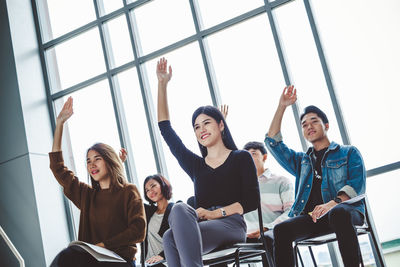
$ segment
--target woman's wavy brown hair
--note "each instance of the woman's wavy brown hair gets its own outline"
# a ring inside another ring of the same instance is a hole
[[[119,157],[112,147],[106,144],[102,143],[97,143],[88,148],[86,155],[88,155],[88,152],[91,150],[97,151],[106,163],[107,170],[109,174],[111,179],[110,184],[110,188],[113,190],[118,189],[124,187],[127,183],[122,163]],[[92,187],[95,189],[100,189],[99,183],[94,180],[89,173],[91,181]]]

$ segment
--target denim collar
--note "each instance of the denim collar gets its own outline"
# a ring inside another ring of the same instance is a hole
[[[324,153],[328,153],[329,151],[333,151],[339,149],[340,145],[336,143],[333,141],[331,141],[327,151]],[[312,155],[310,154],[314,152],[314,147],[309,147],[306,153],[308,155]]]

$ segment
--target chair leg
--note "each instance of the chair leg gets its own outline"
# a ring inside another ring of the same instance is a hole
[[[303,262],[301,254],[299,249],[296,243],[295,250],[295,254],[294,252],[295,260],[295,265],[296,267],[300,266],[298,264],[298,259],[299,257],[301,265],[303,267],[304,267],[304,262]],[[298,257],[297,259],[297,255]]]
[[[310,254],[311,257],[314,265],[314,267],[317,267],[317,264],[314,256],[313,251],[311,247],[312,246],[308,246],[308,247]]]
[[[262,259],[262,263],[263,267],[273,267],[275,266],[270,264],[272,264],[271,261],[270,257],[266,254],[269,252],[265,252],[267,253],[261,255]]]

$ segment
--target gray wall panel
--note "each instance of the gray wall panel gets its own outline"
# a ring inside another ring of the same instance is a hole
[[[63,194],[60,186],[54,177],[49,167],[49,159],[48,154],[40,155],[34,154],[30,154],[30,164],[31,164],[34,189],[37,206],[42,239],[45,257],[48,266],[57,254],[59,252],[68,245],[70,241],[69,236],[66,216],[63,204]]]
[[[9,26],[7,10],[5,1],[0,1],[0,83],[0,163],[4,162],[27,153],[27,144],[25,136],[25,131],[23,117],[21,110],[21,106],[17,81],[16,69],[14,61],[14,57],[11,39],[11,35]]]
[[[37,209],[31,176],[31,172],[29,160],[29,156],[24,156],[0,165],[0,223],[12,242],[25,260],[26,266],[44,267],[45,263],[39,221],[37,215]]]

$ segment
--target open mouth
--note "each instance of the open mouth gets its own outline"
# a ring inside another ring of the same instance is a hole
[[[203,140],[210,136],[210,134],[206,133],[208,134],[205,134],[201,135],[201,139]]]
[[[98,172],[99,174],[99,170],[92,170],[91,173],[93,175],[97,174]]]

